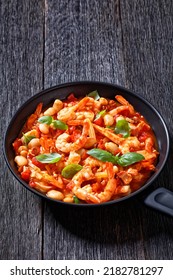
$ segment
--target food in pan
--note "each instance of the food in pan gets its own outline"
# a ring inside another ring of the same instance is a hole
[[[43,193],[49,198],[70,203],[85,203],[96,204],[110,201],[126,196],[140,188],[146,181],[155,169],[158,155],[156,140],[151,127],[140,113],[125,99],[120,95],[116,95],[114,100],[100,97],[98,91],[94,91],[82,98],[78,98],[72,93],[64,100],[56,99],[50,107],[44,109],[42,103],[38,104],[34,113],[28,118],[17,139],[13,142],[13,146],[15,153],[14,161],[16,162],[21,178],[28,183],[31,188]]]

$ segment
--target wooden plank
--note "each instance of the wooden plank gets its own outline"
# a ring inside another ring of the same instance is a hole
[[[126,0],[118,1],[71,0],[23,1],[8,1],[2,0],[0,12],[0,64],[2,69],[0,73],[1,95],[1,130],[3,134],[11,117],[19,106],[27,99],[42,88],[69,81],[80,80],[99,80],[117,83],[136,91],[154,105],[163,115],[171,129],[173,116],[172,109],[172,69],[173,65],[172,46],[173,33],[172,28],[173,4],[168,0],[151,1],[147,0],[131,1]],[[140,200],[116,207],[109,207],[90,210],[82,210],[59,207],[55,209],[46,202],[44,210],[41,200],[22,188],[12,176],[4,165],[4,159],[0,156],[1,166],[0,213],[1,217],[0,226],[0,259],[146,259],[173,259],[173,239],[172,219],[146,208]],[[159,179],[155,182],[154,187],[165,186],[171,189],[170,183],[173,179],[172,167],[173,167],[171,156]],[[171,138],[173,132],[170,128]]]
[[[44,256],[45,259],[121,259],[144,259],[143,245],[143,241],[141,237],[140,226],[140,220],[136,212],[140,213],[141,209],[134,203],[130,203],[115,207],[114,206],[87,210],[88,209],[58,208],[60,207],[55,208],[48,204],[46,207],[45,235]]]
[[[7,126],[12,116],[20,106],[24,102],[36,92],[42,88],[43,84],[43,66],[42,62],[43,56],[43,0],[35,1],[8,1],[2,0],[0,12],[0,41],[0,61],[1,69],[0,73],[1,95],[1,135],[4,135]],[[40,200],[25,189],[15,180],[5,165],[3,156],[0,156],[1,166],[0,177],[1,181],[0,196],[1,200],[0,207],[0,259],[40,259],[42,256],[42,202]]]
[[[121,14],[123,50],[125,63],[126,83],[127,87],[135,91],[145,98],[158,109],[166,121],[169,129],[171,138],[173,137],[172,125],[173,115],[172,106],[173,108],[173,86],[172,82],[173,62],[172,45],[173,35],[173,31],[171,27],[173,24],[173,2],[168,0],[159,1],[155,0],[151,1],[147,0],[131,1],[126,0],[121,2],[120,8]],[[172,220],[158,213],[147,210],[142,213],[141,219],[142,223],[142,233],[144,240],[145,259],[173,259],[173,237]],[[173,169],[173,163],[170,157],[164,170],[154,185],[154,187],[165,187],[173,190],[171,182],[173,181],[173,173],[169,171]],[[172,151],[172,142],[171,149]]]
[[[48,0],[46,13],[45,24],[45,87],[46,87],[65,82],[77,80],[99,80],[117,83],[124,85],[124,79],[123,58],[121,38],[121,28],[119,20],[118,1],[83,1],[77,0],[67,1],[59,0],[61,1]]]
[[[118,83],[124,86],[125,82],[124,62],[119,8],[119,1],[81,1],[47,0],[45,24],[45,87],[69,81],[80,80],[98,80]],[[140,229],[140,209],[134,202],[130,207],[125,210],[121,207],[118,209],[113,207],[102,209],[94,209],[89,211],[76,209],[53,209],[46,203],[44,221],[44,259],[124,259],[144,259],[143,240]]]

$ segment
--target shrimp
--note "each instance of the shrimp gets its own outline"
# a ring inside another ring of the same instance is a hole
[[[70,164],[78,164],[80,162],[81,158],[80,154],[72,151],[70,153],[67,161],[67,165]]]
[[[119,107],[112,109],[110,112],[109,110],[109,114],[112,116],[115,116],[122,113],[124,111],[128,110],[129,112],[129,106],[123,105],[125,106],[117,106]]]
[[[134,124],[130,124],[131,134],[137,136],[141,133],[142,130],[148,131],[150,130],[150,126],[145,122],[144,121],[140,121],[140,122],[136,127]]]
[[[148,137],[145,142],[145,150],[148,152],[152,152],[153,150],[154,145],[154,141],[152,137]]]
[[[114,177],[115,174],[114,173],[113,164],[109,162],[106,162],[106,166],[108,175],[108,182],[105,188],[102,192],[98,194],[99,203],[105,202],[111,200],[111,198],[113,195],[117,186],[117,181]]]
[[[124,142],[124,138],[119,136],[120,135],[117,135],[110,130],[111,129],[105,128],[104,128],[95,124],[93,124],[93,127],[99,132],[108,138],[113,142],[116,144],[118,144],[118,145],[123,143]]]
[[[89,125],[89,129],[88,133],[89,137],[87,137],[87,139],[86,143],[84,147],[85,148],[87,149],[92,147],[97,141],[95,132],[92,122],[89,120],[88,119]]]
[[[41,113],[43,104],[41,103],[39,103],[36,108],[35,112],[29,116],[29,117],[26,122],[24,126],[24,131],[25,129],[30,130],[32,129],[35,122],[38,118]]]
[[[45,183],[37,181],[36,179],[34,182],[34,187],[32,187],[39,191],[43,193],[46,193],[52,189],[52,186],[48,185],[45,184]]]
[[[101,160],[99,160],[94,158],[90,156],[88,157],[84,160],[84,165],[87,166],[92,167],[90,168],[97,167],[101,167],[103,170],[105,167],[104,161],[103,163]]]
[[[105,136],[113,142],[118,145],[121,150],[123,154],[129,152],[131,147],[132,148],[139,149],[140,147],[140,143],[137,137],[128,137],[128,139],[123,138],[125,137],[120,137],[120,136],[113,133],[110,129],[101,127],[97,125],[93,124],[93,127],[99,132]]]
[[[122,142],[119,146],[120,149],[123,154],[127,153],[131,151],[131,148],[135,150],[136,150],[140,149],[141,145],[141,144],[137,137],[129,136],[131,137],[129,137],[123,141]]]
[[[89,118],[91,122],[92,121],[94,120],[94,112],[90,111],[80,111],[75,113],[77,121],[78,120],[83,120],[87,118],[88,120]]]
[[[43,182],[43,186],[44,184],[56,187],[62,189],[64,187],[62,179],[60,174],[56,179],[54,176],[48,174],[44,171],[41,171],[40,168],[34,165],[31,160],[28,160],[28,165],[30,169],[31,173],[30,177],[36,181],[41,182],[39,183]]]
[[[74,185],[78,187],[82,185],[81,184],[85,181],[90,180],[95,178],[95,176],[90,167],[88,166],[84,166],[82,170],[77,173],[73,176],[72,181],[74,184]]]
[[[108,100],[106,98],[102,97],[101,96],[99,100],[94,100],[94,106],[93,110],[95,113],[99,112],[102,108],[104,106],[108,105]]]
[[[116,95],[115,97],[120,104],[124,105],[129,107],[129,110],[131,114],[134,114],[135,111],[133,106],[124,98],[120,95]]]
[[[139,150],[137,151],[140,155],[141,153],[145,158],[145,160],[150,161],[154,161],[156,159],[158,152],[154,151],[153,152],[149,152],[145,150]]]
[[[45,182],[43,183],[50,184],[52,186],[62,189],[64,187],[63,182],[60,176],[57,178],[53,177],[55,176],[49,175],[43,171],[40,171],[40,173],[37,173],[33,171],[31,171],[31,178],[34,178],[40,181],[41,182]]]
[[[107,174],[106,167],[106,163],[102,162],[102,161],[89,156],[90,157],[87,157],[84,161],[84,166],[88,166],[92,169],[93,167],[96,171],[95,176],[95,178],[99,180],[100,178],[101,180],[104,179],[102,178],[107,179],[108,175]],[[118,167],[114,165],[113,167],[114,173],[117,173]]]
[[[125,99],[120,95],[116,95],[118,96],[115,96],[117,100],[122,106],[119,106],[113,109],[109,112],[110,115],[115,116],[118,114],[120,114],[124,111],[129,111],[129,113],[133,115],[135,111],[134,110],[133,106]]]
[[[75,119],[75,110],[77,109],[77,105],[79,104],[77,104],[71,107],[66,107],[60,110],[57,115],[57,119],[62,121],[65,122],[72,119]]]
[[[70,143],[70,138],[71,138],[69,134],[65,132],[66,133],[61,134],[56,140],[55,145],[57,149],[58,150],[65,153],[68,153],[72,151],[77,151],[82,148],[85,144],[86,143],[89,129],[89,122],[87,119],[82,122],[83,124],[83,128],[81,136],[77,139],[77,141],[73,143],[71,141]]]
[[[59,112],[63,107],[63,102],[61,100],[57,99],[54,101],[54,102],[52,107],[49,107],[45,112],[44,110],[44,115],[47,116],[52,115],[50,116],[54,115],[54,114]]]
[[[94,99],[89,97],[84,97],[86,98],[81,99],[78,103],[70,107],[66,107],[60,110],[57,115],[57,119],[65,122],[69,120],[77,119],[76,118],[76,114],[75,112],[79,109],[85,108],[86,110],[86,107],[87,103],[91,103],[93,106],[94,102]]]
[[[102,203],[110,200],[114,194],[117,185],[116,180],[114,176],[113,164],[109,162],[106,163],[107,177],[107,183],[103,191],[99,193],[95,193],[92,188],[92,185],[88,184],[83,187],[81,187],[82,181],[83,183],[86,179],[93,179],[95,175],[94,175],[90,167],[85,167],[79,172],[74,176],[72,180],[74,184],[74,186],[72,190],[75,195],[80,199],[91,203]]]

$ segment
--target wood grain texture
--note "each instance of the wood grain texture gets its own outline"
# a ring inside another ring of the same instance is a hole
[[[36,1],[0,0],[0,61],[1,69],[0,74],[1,96],[1,130],[3,134],[12,116],[24,101],[40,90],[57,84],[71,81],[96,80],[111,82],[127,87],[144,97],[158,109],[165,119],[170,131],[171,141],[173,137],[172,127],[173,117],[173,86],[172,82],[173,64],[172,44],[173,40],[173,6],[172,1],[166,0],[109,0],[96,1],[92,0],[42,0]],[[1,217],[0,226],[0,259],[118,259],[173,259],[173,234],[172,219],[150,209],[143,204],[141,198],[122,205],[95,209],[85,209],[57,207],[41,200],[22,188],[12,176],[4,164],[4,159],[0,156],[1,165],[0,213]],[[172,190],[173,175],[172,140],[170,156],[162,173],[152,187],[165,186]]]
[[[165,120],[169,129],[171,140],[173,139],[172,120],[173,122],[173,86],[172,82],[173,68],[173,56],[172,52],[173,44],[173,29],[169,27],[173,26],[173,5],[172,1],[151,1],[147,0],[131,1],[120,1],[121,5],[120,7],[121,15],[123,47],[124,58],[125,64],[124,64],[126,76],[126,86],[131,89],[137,92],[148,100],[161,114]],[[168,219],[162,215],[145,211],[142,216],[142,233],[144,240],[144,247],[146,258],[151,259],[173,259],[173,239],[172,220]],[[172,184],[173,180],[172,140],[171,142],[171,150],[168,162],[164,170],[155,183],[154,187],[166,187],[173,190]],[[164,248],[168,248],[165,253]]]
[[[67,2],[61,1],[47,1],[47,8],[45,24],[45,67],[46,71],[45,76],[45,87],[58,83],[74,80],[99,80],[125,84],[124,70],[123,53],[121,35],[121,30],[119,9],[119,5],[118,1],[71,1]],[[119,231],[117,236],[116,230],[120,230],[119,219],[116,214],[112,216],[112,209],[94,212],[74,211],[70,210],[66,212],[61,211],[56,220],[52,211],[47,207],[45,211],[44,232],[44,259],[110,259],[114,258],[120,260],[123,256],[127,258],[140,258],[144,257],[143,247],[141,243],[140,232],[134,231],[134,238],[138,240],[138,245],[133,248],[122,241],[131,237],[131,224],[128,223],[125,231],[122,235]],[[140,225],[140,220],[135,221],[132,216],[128,214],[128,219]],[[132,204],[132,212],[135,211]],[[121,251],[119,248],[121,242]]]
[[[148,1],[94,1],[73,1],[69,3],[62,1],[57,5],[56,1],[47,1],[46,32],[45,64],[48,71],[45,76],[45,86],[47,86],[72,80],[79,80],[92,79],[119,83],[133,89],[153,103],[166,119],[172,120],[171,91],[166,87],[164,93],[160,83],[166,84],[169,79],[169,88],[171,88],[172,56],[171,49],[172,32],[169,28],[170,23],[172,26],[171,8],[166,1],[153,1],[153,5]],[[170,219],[139,205],[134,204],[124,213],[124,208],[112,213],[112,209],[101,210],[94,213],[74,213],[70,210],[66,212],[62,211],[56,215],[48,206],[45,212],[45,233],[44,258],[53,259],[122,259],[163,259],[172,259],[172,232]],[[164,185],[168,186],[172,178],[172,173],[166,178],[168,170],[166,166],[165,171],[155,184],[155,186]],[[166,107],[164,106],[165,96],[168,96]],[[171,249],[165,252],[164,247]],[[173,164],[169,161],[169,166]],[[58,239],[53,238],[58,235]]]
[[[22,103],[42,88],[43,84],[42,74],[43,72],[43,66],[42,62],[43,56],[43,10],[42,1],[1,1],[0,18],[0,52],[0,61],[1,69],[0,74],[1,96],[1,131],[3,136],[10,119]],[[0,157],[1,165],[1,171],[0,178],[1,182],[0,195],[0,229],[1,233],[0,244],[0,259],[38,259],[42,258],[42,205],[41,201],[23,188],[13,177],[7,169],[3,155]],[[1,148],[3,146],[1,138]]]
[[[168,0],[162,1],[153,0],[151,4],[150,0],[140,1],[122,1],[120,9],[121,10],[123,37],[123,48],[125,64],[126,80],[126,85],[139,93],[155,106],[163,115],[169,125],[172,120],[173,116],[172,108],[173,104],[173,87],[172,83],[173,63],[172,47],[173,31],[171,27],[173,23],[173,2]]]
[[[45,34],[45,87],[68,81],[81,80],[100,80],[124,84],[123,58],[121,36],[121,28],[119,20],[118,7],[118,1],[96,1],[92,0],[82,1],[78,0],[64,1],[63,0],[57,1],[46,1]]]

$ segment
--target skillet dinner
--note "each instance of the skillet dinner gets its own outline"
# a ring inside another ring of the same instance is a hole
[[[75,93],[71,93],[65,100],[56,99],[50,107],[44,109],[42,103],[38,104],[34,113],[29,116],[19,136],[13,143],[15,154],[14,160],[17,165],[18,171],[22,179],[28,183],[30,187],[35,189],[50,198],[70,203],[83,203],[96,204],[111,201],[126,196],[140,188],[147,180],[155,169],[158,154],[155,137],[151,127],[140,113],[125,99],[120,95],[116,95],[114,100],[100,97],[98,91],[94,91],[83,98],[76,98]]]

